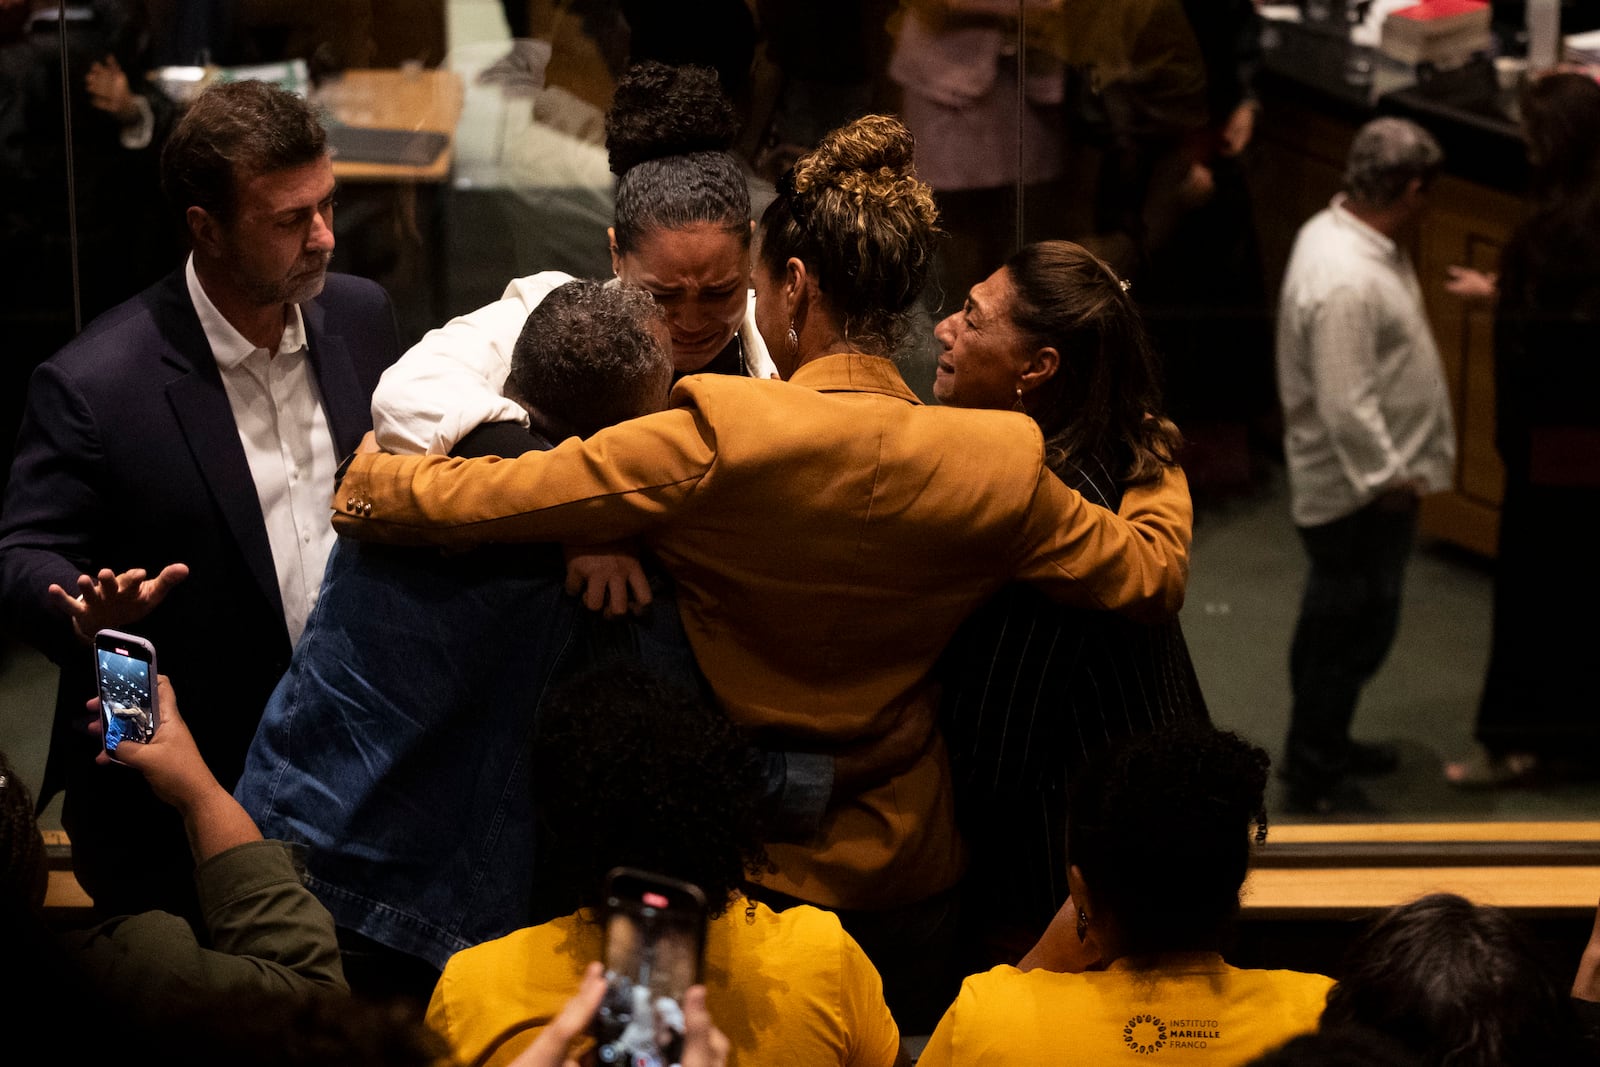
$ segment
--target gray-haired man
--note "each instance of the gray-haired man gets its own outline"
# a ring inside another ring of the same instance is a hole
[[[1391,747],[1352,741],[1349,730],[1361,688],[1383,663],[1397,629],[1401,590],[1421,495],[1449,488],[1456,454],[1450,402],[1415,271],[1401,241],[1421,216],[1429,184],[1443,157],[1437,142],[1420,126],[1398,118],[1381,118],[1364,125],[1350,147],[1342,193],[1300,229],[1281,289],[1276,354],[1293,519],[1310,558],[1310,569],[1292,645],[1290,667],[1293,703],[1282,770],[1292,810],[1319,814],[1371,810],[1372,804],[1349,776],[1390,772],[1398,761]]]

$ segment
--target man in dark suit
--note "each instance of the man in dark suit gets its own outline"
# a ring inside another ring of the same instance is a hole
[[[191,105],[163,151],[163,181],[169,200],[184,212],[193,250],[186,267],[102,316],[34,373],[0,525],[0,603],[11,626],[63,667],[42,800],[65,788],[64,818],[79,880],[101,909],[127,914],[157,908],[194,915],[191,861],[178,814],[159,803],[136,773],[93,764],[97,744],[85,731],[84,701],[94,691],[88,639],[103,626],[136,631],[156,645],[159,667],[185,692],[189,724],[204,757],[227,789],[236,781],[258,719],[313,606],[332,539],[327,505],[338,462],[370,427],[370,392],[400,349],[389,298],[376,283],[326,272],[332,249],[333,175],[322,126],[301,98],[255,81],[213,86]]]

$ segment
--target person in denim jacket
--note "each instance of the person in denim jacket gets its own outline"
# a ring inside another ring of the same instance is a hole
[[[547,686],[571,667],[608,655],[636,657],[669,675],[692,677],[693,665],[672,604],[658,605],[643,618],[614,621],[592,618],[562,590],[565,572],[560,547],[494,548],[451,554],[340,541],[331,556],[318,602],[286,675],[269,702],[235,795],[269,835],[305,845],[308,883],[335,916],[354,986],[426,995],[445,960],[454,952],[535,921],[533,818],[526,761],[537,709]],[[530,429],[509,422],[483,425],[459,444],[457,455],[518,455],[664,406],[671,369],[663,316],[647,293],[574,281],[558,288],[530,314],[518,342],[508,391],[530,414]]]

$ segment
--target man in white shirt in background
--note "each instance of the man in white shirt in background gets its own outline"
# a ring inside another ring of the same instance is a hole
[[[323,128],[304,99],[258,81],[217,84],[192,103],[164,148],[161,177],[168,199],[184,216],[193,251],[186,264],[141,294],[103,314],[34,373],[0,523],[0,600],[8,626],[63,668],[41,801],[65,787],[63,815],[79,880],[101,910],[119,914],[161,909],[195,916],[192,862],[181,825],[134,772],[93,763],[98,744],[85,733],[84,700],[94,692],[89,641],[100,627],[135,631],[156,646],[158,669],[185,692],[190,732],[224,788],[233,788],[262,710],[312,610],[333,539],[327,504],[339,461],[370,427],[370,397],[379,375],[399,354],[389,296],[373,282],[329,273],[335,183]]]
[[[1291,651],[1292,708],[1281,772],[1290,810],[1314,814],[1372,811],[1372,803],[1351,777],[1391,773],[1399,762],[1393,746],[1354,741],[1349,732],[1361,689],[1382,665],[1396,633],[1405,568],[1413,544],[1419,499],[1451,486],[1456,446],[1450,402],[1415,271],[1401,242],[1418,221],[1443,154],[1434,138],[1413,122],[1383,117],[1361,127],[1348,155],[1342,193],[1300,229],[1290,258],[1280,296],[1276,357],[1293,519],[1311,562]]]

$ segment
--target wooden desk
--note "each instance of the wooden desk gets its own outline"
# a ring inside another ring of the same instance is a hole
[[[344,124],[360,127],[401,129],[445,133],[452,141],[432,164],[423,167],[334,160],[334,175],[340,182],[357,183],[382,182],[419,183],[442,183],[448,179],[453,161],[453,139],[463,105],[463,86],[458,75],[448,70],[352,69],[321,84],[314,98]]]

